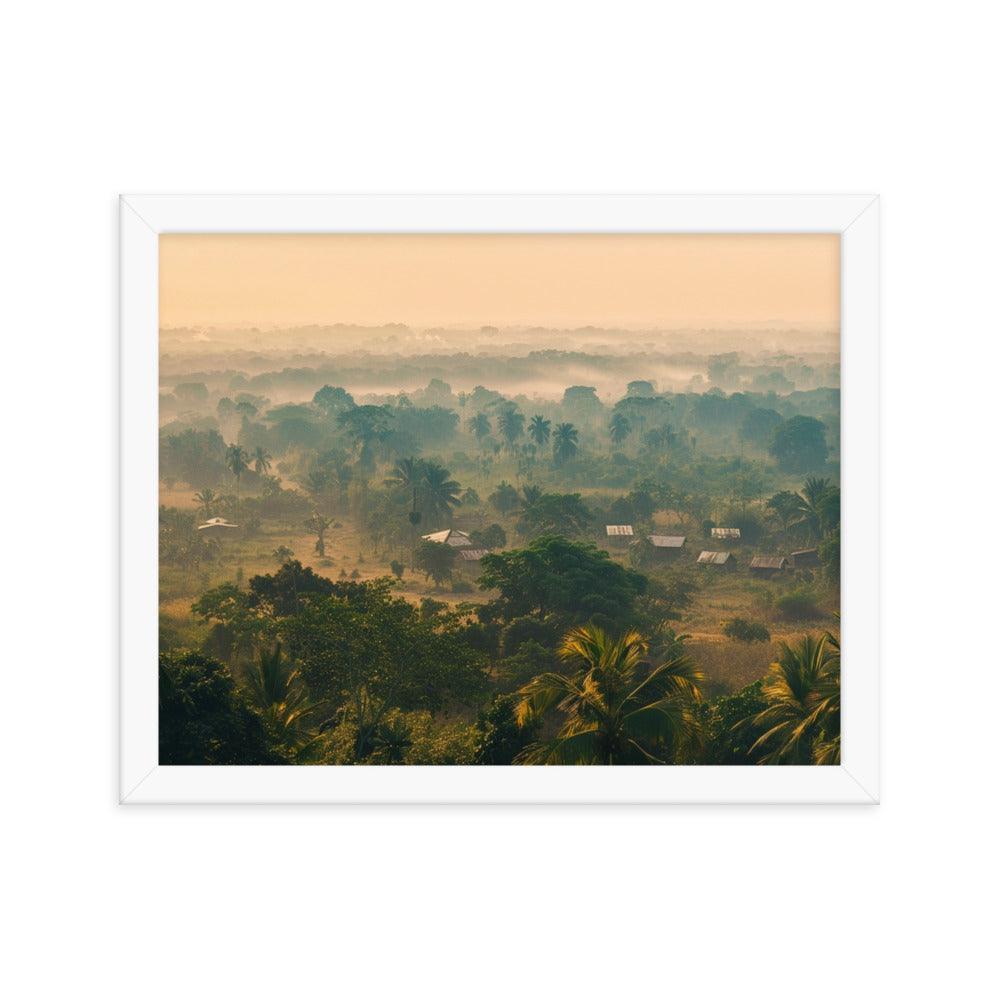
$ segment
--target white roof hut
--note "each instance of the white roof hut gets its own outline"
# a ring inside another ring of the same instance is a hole
[[[239,526],[231,523],[220,517],[215,517],[198,526],[197,530],[209,536],[222,536],[227,534],[232,530],[238,529]]]
[[[421,536],[423,540],[449,545],[456,548],[462,548],[471,547],[472,543],[471,539],[467,533],[454,529],[447,529]]]
[[[738,540],[741,538],[741,529],[734,527],[713,527],[711,530],[711,538]]]

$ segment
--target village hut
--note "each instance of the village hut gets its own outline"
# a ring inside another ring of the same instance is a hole
[[[732,552],[712,551],[702,551],[697,560],[697,565],[722,567],[728,570],[735,570],[737,561],[735,556]]]
[[[443,544],[447,544],[456,548],[461,548],[472,547],[472,542],[470,536],[465,532],[454,529],[447,529],[421,536],[423,540]]]
[[[661,560],[668,560],[676,557],[682,552],[686,542],[686,536],[660,535],[654,535],[647,536],[655,558]]]
[[[606,535],[610,544],[619,547],[627,545],[634,539],[634,530],[632,525],[606,525]]]
[[[222,517],[208,518],[208,520],[198,526],[197,530],[205,537],[224,537],[231,534],[233,530],[238,530],[239,526],[231,523]]]
[[[741,529],[736,527],[713,527],[711,530],[711,538],[731,541],[739,541],[741,538]]]
[[[459,559],[463,565],[468,565],[475,567],[484,556],[488,555],[490,550],[483,548],[461,548],[458,552]]]
[[[789,561],[787,557],[779,556],[773,556],[757,555],[752,558],[750,565],[750,572],[756,576],[767,577],[771,577],[789,568]]]
[[[792,552],[790,558],[792,566],[796,569],[808,568],[818,566],[820,562],[818,548],[810,548]]]

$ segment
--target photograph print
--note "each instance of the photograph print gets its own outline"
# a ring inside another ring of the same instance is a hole
[[[167,765],[691,765],[840,765],[840,237],[836,234],[177,234],[159,235],[159,763]]]

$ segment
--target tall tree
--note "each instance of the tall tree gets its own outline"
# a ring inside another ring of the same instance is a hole
[[[193,496],[198,505],[201,512],[205,518],[210,518],[214,509],[215,504],[219,498],[212,489],[205,487]]]
[[[524,433],[525,416],[510,404],[499,411],[498,419],[498,428],[508,448],[513,449],[515,443]]]
[[[315,552],[322,558],[326,556],[325,541],[325,534],[333,524],[332,519],[323,515],[318,512],[314,512],[306,523],[307,529],[316,534],[317,538],[314,548]]]
[[[239,518],[239,505],[241,476],[249,469],[249,458],[246,451],[237,444],[232,444],[227,448],[225,460],[227,467],[236,479],[236,503],[237,521]]]
[[[272,456],[261,446],[257,446],[254,450],[253,457],[253,466],[255,473],[261,476],[265,475],[270,472],[272,460]]]
[[[609,423],[609,433],[612,443],[615,448],[619,448],[628,437],[632,429],[631,425],[625,414],[620,411],[613,412],[613,414]]]
[[[528,434],[537,447],[540,449],[546,446],[549,442],[551,431],[551,421],[539,414],[535,414],[532,418],[528,426]]]
[[[699,729],[695,707],[700,698],[701,675],[687,656],[675,656],[654,667],[647,658],[649,643],[633,630],[615,639],[596,626],[586,625],[567,632],[559,651],[560,658],[578,669],[571,677],[558,673],[541,674],[519,690],[518,719],[527,723],[557,708],[566,718],[553,739],[529,745],[515,760],[523,764],[674,764],[680,752],[697,742]]]
[[[763,752],[762,764],[840,764],[840,657],[839,642],[830,632],[820,637],[807,635],[794,645],[782,642],[777,660],[772,664],[761,690],[769,705],[753,719],[753,723],[762,733],[750,750]]]
[[[556,428],[553,437],[553,453],[555,464],[560,465],[572,459],[578,451],[578,432],[572,423],[559,423]]]
[[[467,426],[470,431],[475,437],[480,446],[490,434],[492,429],[487,414],[480,412],[472,416],[467,422]]]

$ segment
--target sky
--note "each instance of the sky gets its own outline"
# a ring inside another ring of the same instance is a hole
[[[661,328],[720,327],[794,327],[839,330],[840,242],[836,234],[699,235],[695,234],[166,234],[160,236],[160,327],[269,327],[343,323],[376,326],[395,322],[413,327],[510,326]]]

